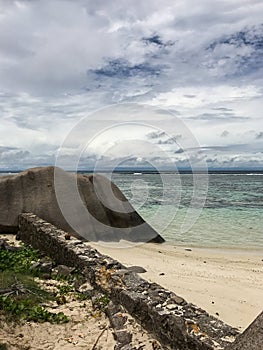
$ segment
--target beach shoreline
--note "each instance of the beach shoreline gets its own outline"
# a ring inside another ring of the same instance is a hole
[[[252,322],[263,309],[263,278],[263,250],[259,249],[248,250],[242,249],[230,249],[184,246],[166,243],[162,244],[147,243],[141,244],[134,244],[130,242],[121,241],[120,243],[90,242],[84,243],[94,247],[100,252],[113,258],[127,266],[141,266],[147,271],[141,274],[142,278],[154,282],[184,298],[187,302],[192,303],[202,308],[212,315],[222,320],[226,323],[242,331]],[[15,242],[15,235],[7,234],[1,236]]]
[[[150,243],[133,245],[129,242],[113,243],[90,243],[86,244],[94,246],[99,252],[110,256],[127,266],[141,266],[147,271],[140,276],[150,281],[158,283],[165,288],[174,292],[188,301],[204,309],[212,315],[219,318],[228,324],[242,331],[250,324],[263,309],[263,281],[262,277],[263,271],[263,249],[248,250],[238,249],[230,249],[184,246],[176,245],[167,243],[159,245]]]

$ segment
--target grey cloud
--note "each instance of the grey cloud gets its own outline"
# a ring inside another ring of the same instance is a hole
[[[184,153],[185,151],[181,148],[180,148],[173,153],[177,154]]]
[[[27,150],[16,148],[0,147],[4,150],[0,152],[0,170],[6,170],[4,169],[10,170],[14,169],[18,170],[22,170],[30,167],[55,165],[55,154],[39,153],[33,153]]]
[[[145,44],[150,45],[157,45],[158,47],[165,48],[169,47],[174,45],[174,42],[170,40],[165,42],[166,41],[163,41],[161,37],[157,34],[153,34],[153,35],[148,37],[142,38],[142,40]]]
[[[128,78],[136,76],[159,76],[162,67],[153,66],[148,63],[143,63],[132,65],[127,61],[122,59],[117,59],[108,62],[103,68],[98,69],[89,71],[97,75],[109,78]]]
[[[149,139],[153,140],[154,143],[160,145],[169,145],[178,147],[177,143],[180,138],[182,138],[182,135],[177,135],[170,137],[165,133],[167,132],[159,131],[155,131],[157,132],[152,132],[147,134],[146,137]]]
[[[204,113],[200,115],[192,117],[188,117],[188,119],[199,120],[209,121],[216,122],[214,121],[232,122],[245,120],[249,120],[251,118],[247,117],[244,117],[238,116],[233,113],[227,112],[223,113]]]
[[[172,138],[168,138],[164,140],[160,140],[157,142],[158,144],[169,145],[173,145],[177,143],[177,138],[175,137],[170,137]]]
[[[2,85],[5,89],[29,91],[33,94],[51,94],[87,90],[96,86],[96,80],[99,75],[102,80],[96,87],[106,89],[110,95],[117,91],[122,91],[127,82],[123,81],[117,83],[108,79],[113,77],[130,79],[135,76],[142,79],[130,81],[128,85],[143,87],[153,84],[155,91],[169,91],[172,85],[179,86],[187,82],[198,83],[209,77],[210,81],[214,81],[215,71],[211,74],[206,68],[212,58],[207,56],[204,43],[210,43],[210,50],[214,60],[219,60],[213,43],[222,41],[224,24],[228,15],[228,32],[239,27],[241,33],[244,20],[244,11],[248,9],[245,2],[240,5],[236,15],[236,4],[232,3],[223,6],[219,1],[213,3],[213,12],[208,1],[201,3],[197,12],[191,0],[181,4],[166,0],[161,8],[159,1],[154,1],[137,4],[131,1],[120,1],[118,5],[100,1],[95,4],[81,0],[72,2],[67,0],[21,1],[3,2],[4,19],[0,25],[0,44],[2,49],[0,59],[3,69],[0,74]],[[253,21],[256,22],[261,5],[251,0],[249,10],[252,15]],[[261,48],[259,34],[255,34],[250,40],[254,47]],[[245,24],[249,26],[249,16],[245,16]],[[149,81],[153,76],[158,76],[159,80]],[[13,11],[5,11],[5,7],[11,7]],[[85,72],[94,72],[94,76]]]
[[[235,151],[233,152],[240,151],[238,152],[242,151],[247,150],[249,145],[245,144],[229,144],[231,145],[219,146],[212,146],[202,147],[202,150],[207,151],[213,150],[214,151]]]
[[[0,146],[0,154],[3,153],[15,150],[18,148],[12,147],[10,147]]]
[[[256,139],[258,140],[263,139],[263,132],[259,132],[258,134],[257,132]]]
[[[230,134],[229,131],[225,130],[221,133],[221,137],[226,137]]]
[[[240,75],[249,74],[262,68],[261,59],[263,52],[263,24],[255,26],[247,27],[229,36],[225,36],[217,41],[211,43],[208,49],[212,53],[210,66],[214,64],[221,72],[223,68],[228,75],[234,75],[238,73]],[[213,59],[215,63],[212,63]],[[220,67],[218,64],[220,61]]]
[[[194,98],[197,96],[192,94],[191,94],[188,94],[184,95],[185,97],[190,98]]]
[[[155,131],[157,132],[152,132],[147,134],[147,136],[146,134],[147,138],[152,139],[156,139],[164,136],[167,134],[163,131]]]
[[[185,119],[191,128],[198,120],[217,123],[238,122],[241,128],[253,128],[257,130],[255,125],[248,127],[249,122],[259,123],[255,116],[262,107],[262,96],[257,95],[258,103],[252,106],[253,96],[236,97],[228,104],[223,100],[228,97],[223,88],[219,98],[204,108],[195,108],[195,100],[203,98],[190,91],[219,86],[262,88],[263,74],[261,61],[262,51],[262,19],[263,3],[256,0],[233,1],[205,0],[197,4],[194,0],[178,1],[164,0],[161,5],[159,0],[136,2],[132,0],[113,2],[101,0],[95,2],[60,0],[31,1],[21,0],[0,0],[0,101],[1,137],[10,133],[10,143],[3,141],[3,147],[32,144],[30,153],[35,146],[38,154],[30,154],[31,162],[47,164],[53,160],[52,156],[65,135],[75,123],[90,112],[109,104],[129,101],[159,104],[170,110],[174,108],[175,114]],[[190,92],[181,94],[187,99],[187,104],[171,97],[159,99],[160,95],[180,90],[188,87]],[[169,145],[170,140],[163,135],[153,135],[148,138]],[[209,132],[206,123],[202,123],[201,143]],[[241,110],[244,105],[245,117],[234,111]],[[222,142],[229,139],[222,135]]]
[[[224,113],[228,112],[232,113],[233,111],[234,110],[229,108],[223,107],[214,107],[211,109],[223,112],[226,112]]]
[[[3,149],[0,153],[0,164],[2,165],[8,163],[15,165],[22,162],[29,157],[30,153],[30,152],[23,150],[11,148],[11,149],[6,147],[4,151]]]

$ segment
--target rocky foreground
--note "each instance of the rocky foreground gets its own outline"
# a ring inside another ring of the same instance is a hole
[[[54,294],[56,297],[55,301],[51,302],[46,305],[48,310],[54,313],[60,312],[69,317],[69,321],[61,324],[52,324],[48,322],[40,323],[41,322],[7,320],[6,314],[0,311],[0,349],[6,349],[10,350],[17,349],[25,350],[27,349],[38,350],[47,349],[54,350],[85,349],[96,350],[103,349],[142,350],[162,349],[159,343],[143,330],[129,314],[127,314],[121,306],[117,306],[108,300],[106,296],[96,291],[85,281],[78,278],[74,283],[67,283],[68,277],[73,273],[72,268],[62,265],[56,265],[48,259],[42,258],[38,261],[32,262],[32,267],[43,271],[42,277],[34,277],[35,281],[44,289]],[[15,235],[0,235],[1,249],[10,250],[21,245],[15,239]],[[58,273],[66,278],[59,280],[56,278]],[[79,297],[82,293],[83,298]]]

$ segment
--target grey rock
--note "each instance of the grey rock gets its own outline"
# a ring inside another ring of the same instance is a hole
[[[90,293],[90,291],[93,291],[93,287],[90,285],[91,284],[87,282],[83,284],[78,288],[79,292],[84,293]]]
[[[171,299],[172,301],[179,305],[182,305],[187,304],[185,300],[183,298],[176,295],[174,295]]]
[[[33,168],[13,176],[0,178],[0,232],[17,230],[18,222],[18,215],[23,212],[33,213],[42,219],[79,238],[90,241],[118,241],[122,239],[137,242],[150,242],[161,243],[165,241],[152,227],[148,225],[134,209],[117,186],[105,177],[97,174],[87,175],[73,174],[56,167]]]
[[[121,344],[124,345],[131,343],[132,339],[132,334],[128,332],[125,330],[115,330],[113,334],[115,340]]]
[[[227,346],[225,350],[263,350],[263,312],[260,313],[258,317],[254,320],[244,332],[237,337],[234,343],[228,346]]]
[[[176,304],[170,304],[166,305],[166,308],[169,310],[174,310],[178,308],[178,305]]]
[[[118,315],[118,313],[112,316],[108,316],[110,321],[111,327],[115,329],[115,330],[119,330],[123,328],[125,325],[127,321],[128,317],[119,313]]]
[[[39,268],[41,272],[46,273],[51,273],[52,269],[52,262],[45,262],[41,264],[40,264]]]
[[[148,271],[143,268],[144,267],[137,266],[131,266],[127,268],[129,271],[136,273],[144,273]]]
[[[66,266],[67,265],[60,265],[56,266],[53,270],[53,272],[54,272],[60,275],[67,276],[71,274],[71,273],[74,269],[74,268]]]
[[[125,345],[121,344],[117,344],[114,346],[114,350],[136,350],[136,348],[133,348],[131,344],[127,344]]]
[[[39,262],[33,262],[30,268],[30,270],[40,269],[39,268],[41,267],[41,263]]]
[[[3,250],[15,252],[23,249],[23,247],[19,247],[11,245],[10,245],[6,239],[1,239],[0,242],[0,250]]]
[[[122,306],[121,308],[120,304],[113,303],[111,300],[106,309],[106,313],[109,317],[109,315],[113,315],[117,313],[120,313],[122,310]]]

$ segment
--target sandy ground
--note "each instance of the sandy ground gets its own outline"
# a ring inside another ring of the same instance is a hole
[[[91,300],[79,300],[74,297],[74,293],[70,293],[65,296],[66,300],[65,304],[59,305],[55,302],[51,303],[48,310],[56,313],[61,312],[70,317],[70,322],[63,324],[57,324],[30,322],[11,323],[6,321],[6,317],[0,311],[0,344],[8,344],[8,350],[69,350],[74,349],[97,350],[114,349],[116,342],[113,335],[114,331],[110,326],[109,320],[106,316],[104,312],[94,309]],[[132,334],[132,340],[131,345],[133,350],[146,350],[161,349],[157,342],[129,315],[123,312],[119,317],[127,317],[128,321],[125,327],[126,331]],[[45,289],[51,291],[56,290],[57,286],[60,282],[51,279],[47,280],[41,280],[37,278],[35,280]],[[0,238],[8,239],[9,244],[20,245],[13,235],[0,235]]]
[[[62,311],[71,318],[71,322],[64,324],[51,324],[47,322],[43,323],[30,322],[26,322],[22,324],[11,324],[6,322],[4,318],[0,316],[0,343],[8,344],[8,350],[63,350],[79,349],[92,350],[98,350],[113,349],[116,344],[113,335],[113,329],[109,326],[109,321],[104,313],[95,313],[92,307],[91,302],[87,301],[83,302],[73,301],[69,301],[64,305],[59,307],[56,312]],[[132,343],[133,349],[137,349],[152,350],[157,342],[152,338],[130,317],[128,323],[127,330],[132,333]],[[97,343],[96,347],[93,346]]]
[[[109,255],[128,266],[136,265],[144,267],[147,271],[141,275],[144,278],[157,283],[174,292],[188,301],[193,303],[204,309],[211,314],[221,319],[227,323],[242,330],[248,326],[263,309],[263,251],[245,251],[191,248],[190,252],[186,247],[178,247],[165,244],[160,245],[156,244],[146,244],[128,248],[120,248],[118,244],[107,246],[100,244],[93,244],[101,253]]]
[[[138,265],[143,267],[148,271],[140,276],[144,278],[157,283],[173,291],[187,300],[203,308],[211,314],[222,319],[227,323],[242,330],[248,326],[263,309],[263,251],[212,250],[196,248],[178,247],[165,244],[147,244],[126,248],[122,248],[118,245],[114,247],[97,244],[92,244],[102,253],[109,255],[128,266]],[[71,317],[72,321],[66,324],[58,325],[43,324],[28,322],[22,325],[10,325],[0,318],[0,342],[6,342],[11,345],[8,349],[30,349],[34,350],[47,349],[91,349],[102,331],[105,330],[98,343],[97,349],[114,349],[115,341],[108,320],[103,314],[97,316],[89,301],[68,300],[66,304],[55,307],[57,312],[62,311]],[[148,350],[153,349],[152,340],[146,332],[130,318],[130,330],[133,335],[133,348]],[[5,236],[11,239],[10,235]]]

